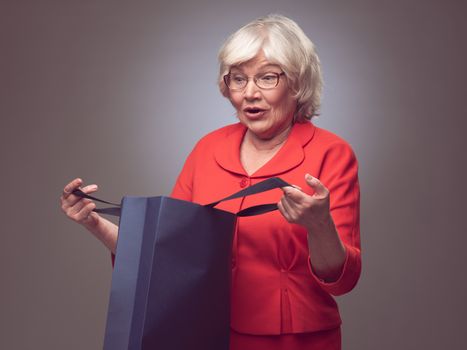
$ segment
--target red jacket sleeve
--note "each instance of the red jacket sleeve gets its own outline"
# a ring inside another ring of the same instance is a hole
[[[320,181],[327,187],[330,192],[330,211],[338,233],[346,249],[346,259],[340,276],[335,282],[327,283],[318,278],[313,272],[311,264],[309,259],[309,266],[312,274],[317,282],[324,290],[333,295],[341,295],[348,292],[353,289],[359,278],[361,271],[360,223],[359,222],[359,209],[360,195],[358,177],[358,167],[357,160],[351,148],[347,143],[342,141],[331,145],[324,155],[321,171],[319,177]]]
[[[182,169],[177,179],[171,194],[171,197],[182,200],[188,201],[192,201],[193,181],[193,176],[195,164],[196,153],[196,146],[186,160]]]

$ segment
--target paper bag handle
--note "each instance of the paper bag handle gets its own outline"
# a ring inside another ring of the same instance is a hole
[[[273,177],[248,187],[233,194],[220,200],[206,205],[208,207],[213,207],[221,202],[237,198],[243,197],[268,191],[273,189],[280,188],[291,185],[285,181],[277,177]],[[236,213],[236,215],[241,217],[248,216],[254,216],[279,209],[278,208],[276,203],[271,203],[267,204],[258,205],[246,208]]]
[[[97,208],[93,209],[94,212],[109,215],[115,216],[119,217],[121,213],[121,205],[103,200],[85,193],[81,190],[80,189],[76,189],[71,193],[79,197],[84,198],[90,199],[101,203],[112,205],[114,207],[101,208]]]
[[[273,177],[248,187],[218,201],[205,205],[207,207],[214,207],[221,202],[237,198],[243,197],[268,191],[273,189],[280,188],[287,186],[292,186],[280,178]],[[75,189],[72,193],[79,197],[86,198],[106,204],[112,205],[114,207],[102,208],[98,208],[94,209],[95,212],[108,215],[120,216],[121,210],[121,205],[103,200],[92,196],[85,193],[79,189]],[[273,203],[269,204],[265,204],[249,207],[239,211],[235,214],[240,217],[257,215],[272,211],[277,210],[277,204]]]

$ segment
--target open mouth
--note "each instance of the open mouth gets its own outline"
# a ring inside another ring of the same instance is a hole
[[[245,113],[252,116],[259,115],[266,110],[260,108],[254,107],[248,107],[244,109],[244,111]]]

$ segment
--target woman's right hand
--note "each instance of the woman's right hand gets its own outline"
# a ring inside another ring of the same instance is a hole
[[[113,253],[115,253],[118,234],[118,226],[93,211],[96,207],[95,203],[90,199],[78,197],[72,193],[75,189],[79,189],[87,194],[93,193],[98,190],[98,186],[95,184],[80,187],[83,183],[82,179],[76,178],[66,185],[63,190],[62,194],[60,198],[62,211],[72,220],[82,225],[95,236]]]
[[[72,192],[78,188],[85,193],[88,194],[98,191],[98,186],[95,184],[88,185],[84,187],[80,187],[83,183],[82,179],[76,178],[66,185],[63,190],[61,197],[61,209],[70,219],[90,229],[97,226],[99,221],[101,218],[98,214],[92,211],[97,207],[92,200],[76,196]]]

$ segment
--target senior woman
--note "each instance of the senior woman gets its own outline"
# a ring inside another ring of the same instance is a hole
[[[295,186],[221,203],[219,208],[233,212],[250,206],[276,201],[280,210],[254,217],[238,218],[233,242],[231,318],[231,349],[341,349],[340,318],[337,305],[333,297],[350,291],[356,284],[361,270],[359,224],[359,190],[356,158],[350,146],[341,138],[312,124],[311,118],[318,113],[322,83],[320,64],[312,43],[294,21],[279,15],[269,15],[247,24],[227,39],[219,53],[220,68],[219,85],[221,92],[234,105],[239,122],[214,131],[201,139],[188,157],[172,192],[174,198],[206,204],[270,177],[278,176]],[[72,219],[83,225],[106,245],[111,252],[115,252],[118,228],[94,212],[95,204],[87,199],[80,199],[70,193],[83,185],[82,179],[75,179],[63,188],[62,209]],[[91,193],[97,190],[96,184],[82,187],[83,192]]]

